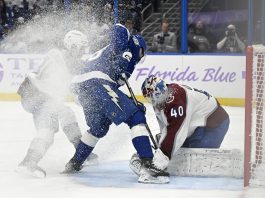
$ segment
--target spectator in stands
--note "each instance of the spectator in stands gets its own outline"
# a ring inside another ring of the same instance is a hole
[[[14,26],[14,14],[12,9],[13,5],[12,7],[12,2],[8,2],[6,7],[6,11],[7,23],[10,28],[13,28]]]
[[[105,6],[107,3],[107,1],[105,0],[98,0],[96,1],[90,0],[89,3],[91,7],[91,13],[94,19],[94,21],[98,22],[100,23],[104,21],[104,12]]]
[[[119,3],[119,12],[123,15],[131,15],[132,20],[133,24],[133,33],[139,33],[141,32],[142,24],[142,17],[141,13],[142,9],[142,0],[120,0]]]
[[[176,41],[176,37],[175,33],[169,31],[169,23],[167,19],[163,19],[161,23],[161,32],[157,34],[155,34],[153,38],[152,45],[149,50],[149,51],[156,52],[173,52],[177,51],[176,46],[177,42]]]
[[[161,3],[160,0],[150,0],[152,4],[154,11],[155,12],[159,12],[159,8]]]
[[[121,12],[119,15],[119,23],[120,23],[126,26],[130,33],[133,33],[133,18],[130,12]]]
[[[261,39],[261,30],[262,26],[261,24],[261,20],[257,20],[255,23],[254,28],[253,40],[253,44],[260,44],[262,42]]]
[[[1,42],[4,38],[4,29],[2,25],[0,23],[0,44]]]
[[[4,0],[0,0],[0,25],[5,25],[7,23],[6,8],[6,4]]]
[[[237,34],[235,25],[231,24],[229,25],[228,25],[225,32],[225,36],[221,41],[217,43],[217,50],[222,51],[220,52],[224,52],[237,53],[244,52],[245,48],[245,44],[240,40]]]
[[[210,42],[208,38],[207,31],[205,26],[203,22],[199,20],[194,26],[191,25],[189,29],[188,38],[189,53],[190,52],[209,52],[211,51],[211,47]]]

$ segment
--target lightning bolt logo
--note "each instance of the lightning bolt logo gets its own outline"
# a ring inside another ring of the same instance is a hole
[[[119,98],[117,94],[113,91],[109,85],[103,85],[104,87],[107,91],[107,92],[111,98],[112,101],[122,110],[122,109],[118,103],[118,98]]]

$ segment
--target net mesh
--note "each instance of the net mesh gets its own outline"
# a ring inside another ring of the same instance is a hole
[[[253,57],[252,80],[252,114],[251,137],[251,151],[250,172],[251,170],[249,184],[252,186],[265,186],[265,136],[264,132],[265,126],[265,106],[264,101],[265,103],[265,67],[264,63],[265,53],[265,46],[261,45],[254,45],[253,48]]]

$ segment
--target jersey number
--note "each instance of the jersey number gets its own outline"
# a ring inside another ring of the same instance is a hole
[[[183,116],[184,112],[183,108],[184,107],[180,106],[176,109],[177,108],[172,108],[171,111],[171,117],[176,117],[177,118],[179,116]]]

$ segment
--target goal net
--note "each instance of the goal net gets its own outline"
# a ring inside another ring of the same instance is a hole
[[[260,186],[265,187],[265,124],[265,67],[264,63],[265,53],[265,46],[261,45],[254,45],[247,48],[246,71],[246,80],[245,113],[245,143],[244,176],[244,186]]]

